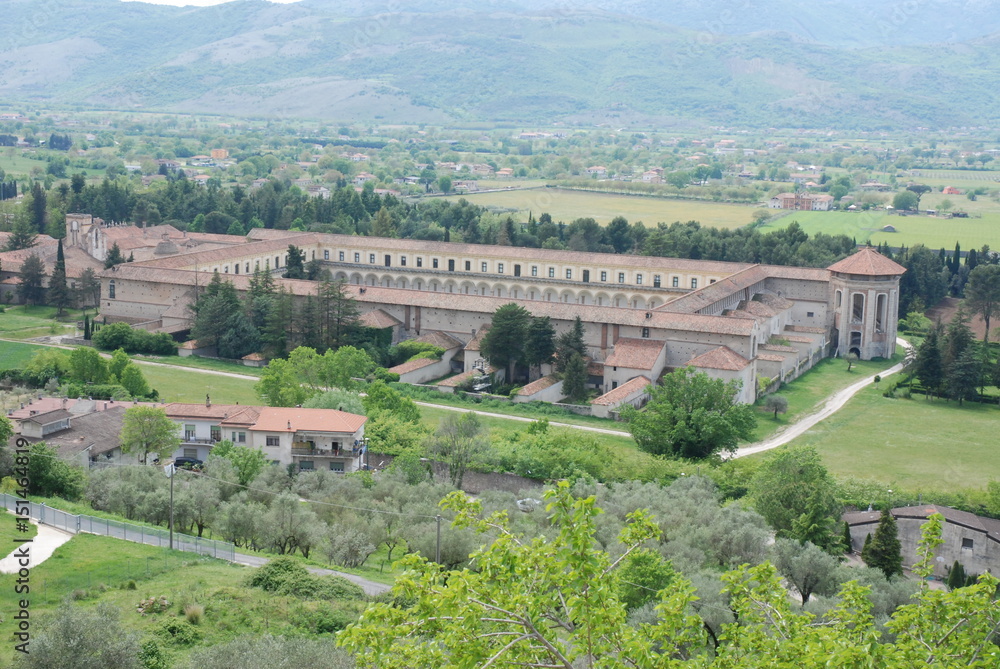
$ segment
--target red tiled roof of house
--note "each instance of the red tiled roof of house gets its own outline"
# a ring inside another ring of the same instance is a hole
[[[701,355],[697,356],[686,363],[687,366],[732,371],[740,371],[750,364],[750,361],[726,346],[721,346]]]
[[[796,353],[798,352],[796,348],[790,346],[778,345],[772,345],[768,344],[760,347],[762,349],[768,351],[779,352]]]
[[[239,427],[250,427],[254,425],[258,419],[261,411],[264,407],[247,406],[240,410],[230,415],[226,418],[220,421],[220,426]]]
[[[477,331],[470,341],[465,345],[464,350],[469,351],[479,351],[480,349],[481,342],[486,333],[489,329],[489,324],[483,324]]]
[[[252,361],[262,361],[267,359],[259,352],[255,352],[249,354],[242,357],[243,360]]]
[[[796,325],[787,325],[785,328],[786,331],[816,334],[825,334],[827,333],[826,329],[818,327],[812,327]]]
[[[259,418],[251,428],[256,431],[277,432],[286,432],[305,431],[354,433],[366,423],[367,417],[336,410],[296,408],[262,407]]]
[[[426,343],[443,349],[447,351],[455,348],[459,348],[464,346],[463,342],[446,333],[438,331],[426,331],[412,341]]]
[[[906,268],[884,256],[871,247],[866,247],[858,252],[832,265],[828,269],[833,272],[848,274],[875,276],[890,276],[904,274]]]
[[[410,372],[432,365],[440,361],[438,359],[428,358],[416,358],[405,362],[390,368],[388,371],[401,375]]]
[[[805,343],[810,344],[814,342],[814,339],[809,337],[792,335],[785,334],[782,338],[790,342],[801,343]]]
[[[524,386],[518,391],[518,395],[523,396],[530,396],[554,385],[561,381],[553,375],[549,375],[540,378]]]
[[[590,402],[592,405],[611,406],[615,406],[625,401],[633,394],[652,384],[648,378],[640,375],[630,380],[607,393],[596,398]]]
[[[757,357],[760,360],[768,361],[773,362],[784,362],[785,357],[776,353],[759,353]]]
[[[667,342],[658,340],[627,338],[620,338],[615,342],[614,351],[605,361],[605,366],[621,367],[629,369],[637,369],[652,370],[658,356],[665,346]]]
[[[458,374],[438,383],[437,386],[442,387],[456,387],[465,381],[476,376],[482,375],[478,369],[473,369],[468,371]],[[486,364],[485,371],[486,374],[490,374],[496,372],[496,368]]]
[[[197,403],[170,403],[163,407],[168,417],[175,418],[210,419],[225,419],[251,407],[247,405],[231,404],[212,404],[208,405]]]
[[[400,320],[380,309],[375,309],[360,316],[357,321],[361,326],[379,329],[389,328],[401,324]]]

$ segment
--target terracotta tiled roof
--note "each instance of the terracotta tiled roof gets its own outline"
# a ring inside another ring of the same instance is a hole
[[[252,361],[262,361],[267,359],[259,352],[255,352],[249,354],[242,357],[243,360]]]
[[[630,396],[650,385],[651,381],[646,377],[641,375],[634,378],[605,394],[598,397],[591,401],[591,405],[612,406],[616,406],[627,400]]]
[[[747,312],[756,317],[767,319],[770,319],[778,313],[776,310],[765,304],[758,301],[751,300],[742,302],[738,310]]]
[[[687,366],[732,371],[740,371],[749,365],[750,361],[726,346],[721,346],[692,359],[686,363]]]
[[[773,293],[763,292],[753,296],[752,300],[766,305],[778,312],[791,308],[794,304],[793,302]]]
[[[589,376],[603,376],[605,364],[600,362],[590,360],[587,364],[587,372]]]
[[[518,391],[518,395],[523,396],[530,396],[554,385],[561,381],[554,376],[550,375],[540,378],[524,386]]]
[[[439,360],[430,358],[416,358],[390,368],[389,371],[402,375],[403,374],[421,369],[439,362]]]
[[[828,269],[833,272],[848,274],[876,276],[888,276],[901,275],[906,271],[905,267],[887,258],[870,247],[866,247],[858,252],[832,265]]]
[[[219,422],[220,426],[239,427],[251,427],[256,423],[263,407],[253,406],[246,406],[241,410],[235,412]]]
[[[111,451],[120,446],[119,436],[121,432],[126,407],[119,405],[106,411],[96,412],[76,417],[72,421],[70,428],[51,435],[46,435],[44,439],[47,445],[56,448],[59,456],[65,458],[74,456],[86,450],[90,456]]]
[[[197,403],[170,403],[163,407],[168,417],[175,418],[210,419],[222,420],[234,415],[248,408],[248,405],[230,404],[214,404],[208,405]]]
[[[759,353],[757,357],[760,360],[774,362],[784,362],[785,358],[784,356],[774,353]]]
[[[768,351],[779,352],[796,353],[799,351],[795,348],[790,346],[778,345],[768,345],[764,345],[759,348]]]
[[[22,419],[22,422],[33,422],[39,425],[46,425],[71,418],[74,415],[64,409],[60,408],[42,413],[37,413]]]
[[[813,338],[801,336],[791,335],[786,334],[781,337],[786,340],[790,342],[811,344],[815,341]]]
[[[471,340],[465,346],[464,350],[469,351],[479,351],[480,349],[481,342],[486,333],[489,329],[489,324],[483,324],[477,331]]]
[[[256,431],[277,432],[311,431],[320,432],[356,433],[367,421],[367,417],[335,410],[317,409],[293,408],[263,407],[256,424],[251,428]]]
[[[818,327],[813,327],[793,325],[787,325],[785,328],[786,331],[816,334],[821,334],[825,335],[827,333],[826,329]]]
[[[440,387],[455,387],[469,379],[480,375],[480,371],[474,369],[453,376],[437,384]],[[497,369],[489,365],[486,365],[485,372],[488,374],[494,373]]]
[[[425,343],[448,350],[463,347],[465,343],[446,333],[438,331],[426,331],[412,341]]]
[[[365,327],[380,329],[392,327],[401,324],[401,321],[380,309],[375,309],[360,316],[357,323]]]
[[[614,351],[605,361],[605,366],[622,367],[628,369],[637,369],[652,370],[657,358],[665,346],[665,341],[648,339],[620,338],[615,342]]]

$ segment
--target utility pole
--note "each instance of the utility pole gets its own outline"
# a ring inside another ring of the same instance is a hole
[[[166,475],[170,480],[169,515],[169,549],[173,549],[174,508],[173,503],[174,479],[176,471],[176,468],[172,460],[171,462],[163,467]]]

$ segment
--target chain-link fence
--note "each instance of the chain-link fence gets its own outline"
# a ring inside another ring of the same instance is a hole
[[[89,515],[76,515],[38,503],[30,502],[30,517],[40,523],[73,533],[86,532],[154,546],[170,547],[169,530],[147,527],[126,522],[94,517]],[[173,549],[190,552],[231,561],[235,561],[235,546],[231,543],[201,538],[174,532],[173,537]],[[20,498],[3,493],[0,497],[6,510],[15,511],[16,503]]]

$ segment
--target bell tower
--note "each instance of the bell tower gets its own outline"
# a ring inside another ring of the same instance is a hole
[[[879,357],[888,358],[894,354],[898,319],[899,281],[906,268],[868,247],[828,267],[832,274],[830,284],[833,319],[833,340],[838,357],[853,353],[863,360]]]

